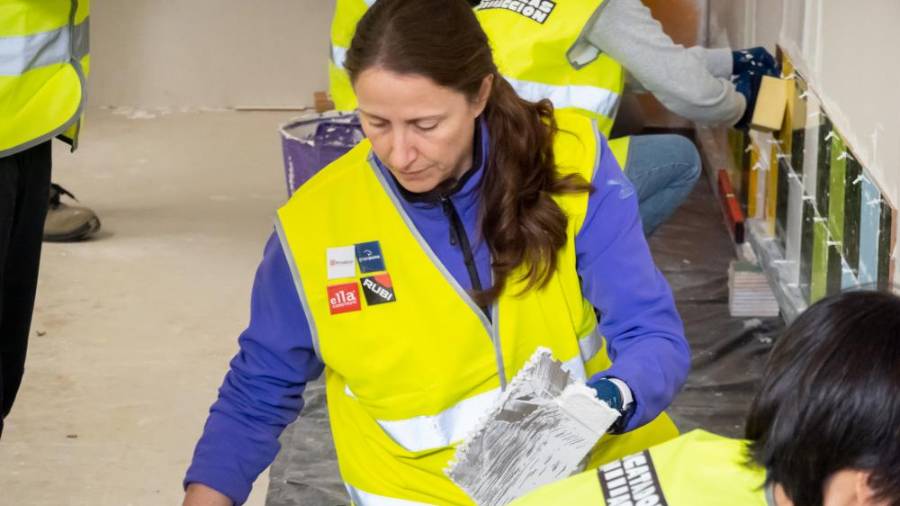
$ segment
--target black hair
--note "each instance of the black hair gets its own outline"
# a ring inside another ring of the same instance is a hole
[[[893,506],[900,506],[900,298],[890,294],[872,291],[854,291],[826,298],[811,306],[788,327],[776,343],[769,358],[759,392],[752,405],[746,427],[752,459],[767,470],[767,483],[779,483],[796,506],[821,506],[825,482],[835,472],[848,469],[870,471],[869,484],[878,498]]]

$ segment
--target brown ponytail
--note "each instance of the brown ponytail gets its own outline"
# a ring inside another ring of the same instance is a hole
[[[558,250],[566,244],[567,216],[552,198],[554,194],[591,191],[590,183],[575,175],[560,177],[556,169],[553,148],[557,127],[549,99],[534,103],[522,100],[495,68],[487,38],[469,5],[463,0],[378,0],[360,21],[345,60],[345,66],[353,83],[363,70],[377,66],[399,73],[423,75],[442,86],[453,89],[475,101],[484,76],[493,75],[493,87],[484,113],[490,140],[489,153],[482,183],[481,202],[481,233],[491,252],[494,286],[476,295],[479,303],[486,304],[494,300],[503,290],[511,273],[521,266],[526,267],[523,276],[526,289],[547,285],[556,267]]]

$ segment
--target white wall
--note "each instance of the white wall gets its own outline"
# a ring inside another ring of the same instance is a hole
[[[326,89],[329,28],[335,0],[93,0],[91,16],[92,73],[89,86],[89,104],[140,107],[169,107],[302,106],[311,104],[313,91]]]

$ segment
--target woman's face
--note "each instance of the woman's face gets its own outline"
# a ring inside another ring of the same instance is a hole
[[[458,178],[472,166],[475,120],[483,110],[490,92],[492,77],[488,75],[483,82],[478,96],[473,102],[460,92],[438,85],[426,77],[414,74],[398,74],[376,66],[362,71],[357,78],[354,87],[358,100],[363,130],[372,143],[374,152],[406,190],[417,193],[430,191],[440,183],[452,177]]]

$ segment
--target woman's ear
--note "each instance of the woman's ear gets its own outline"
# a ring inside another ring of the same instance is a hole
[[[485,109],[492,90],[494,78],[494,74],[488,74],[483,79],[480,86],[478,94],[475,101],[475,117],[479,116]]]

